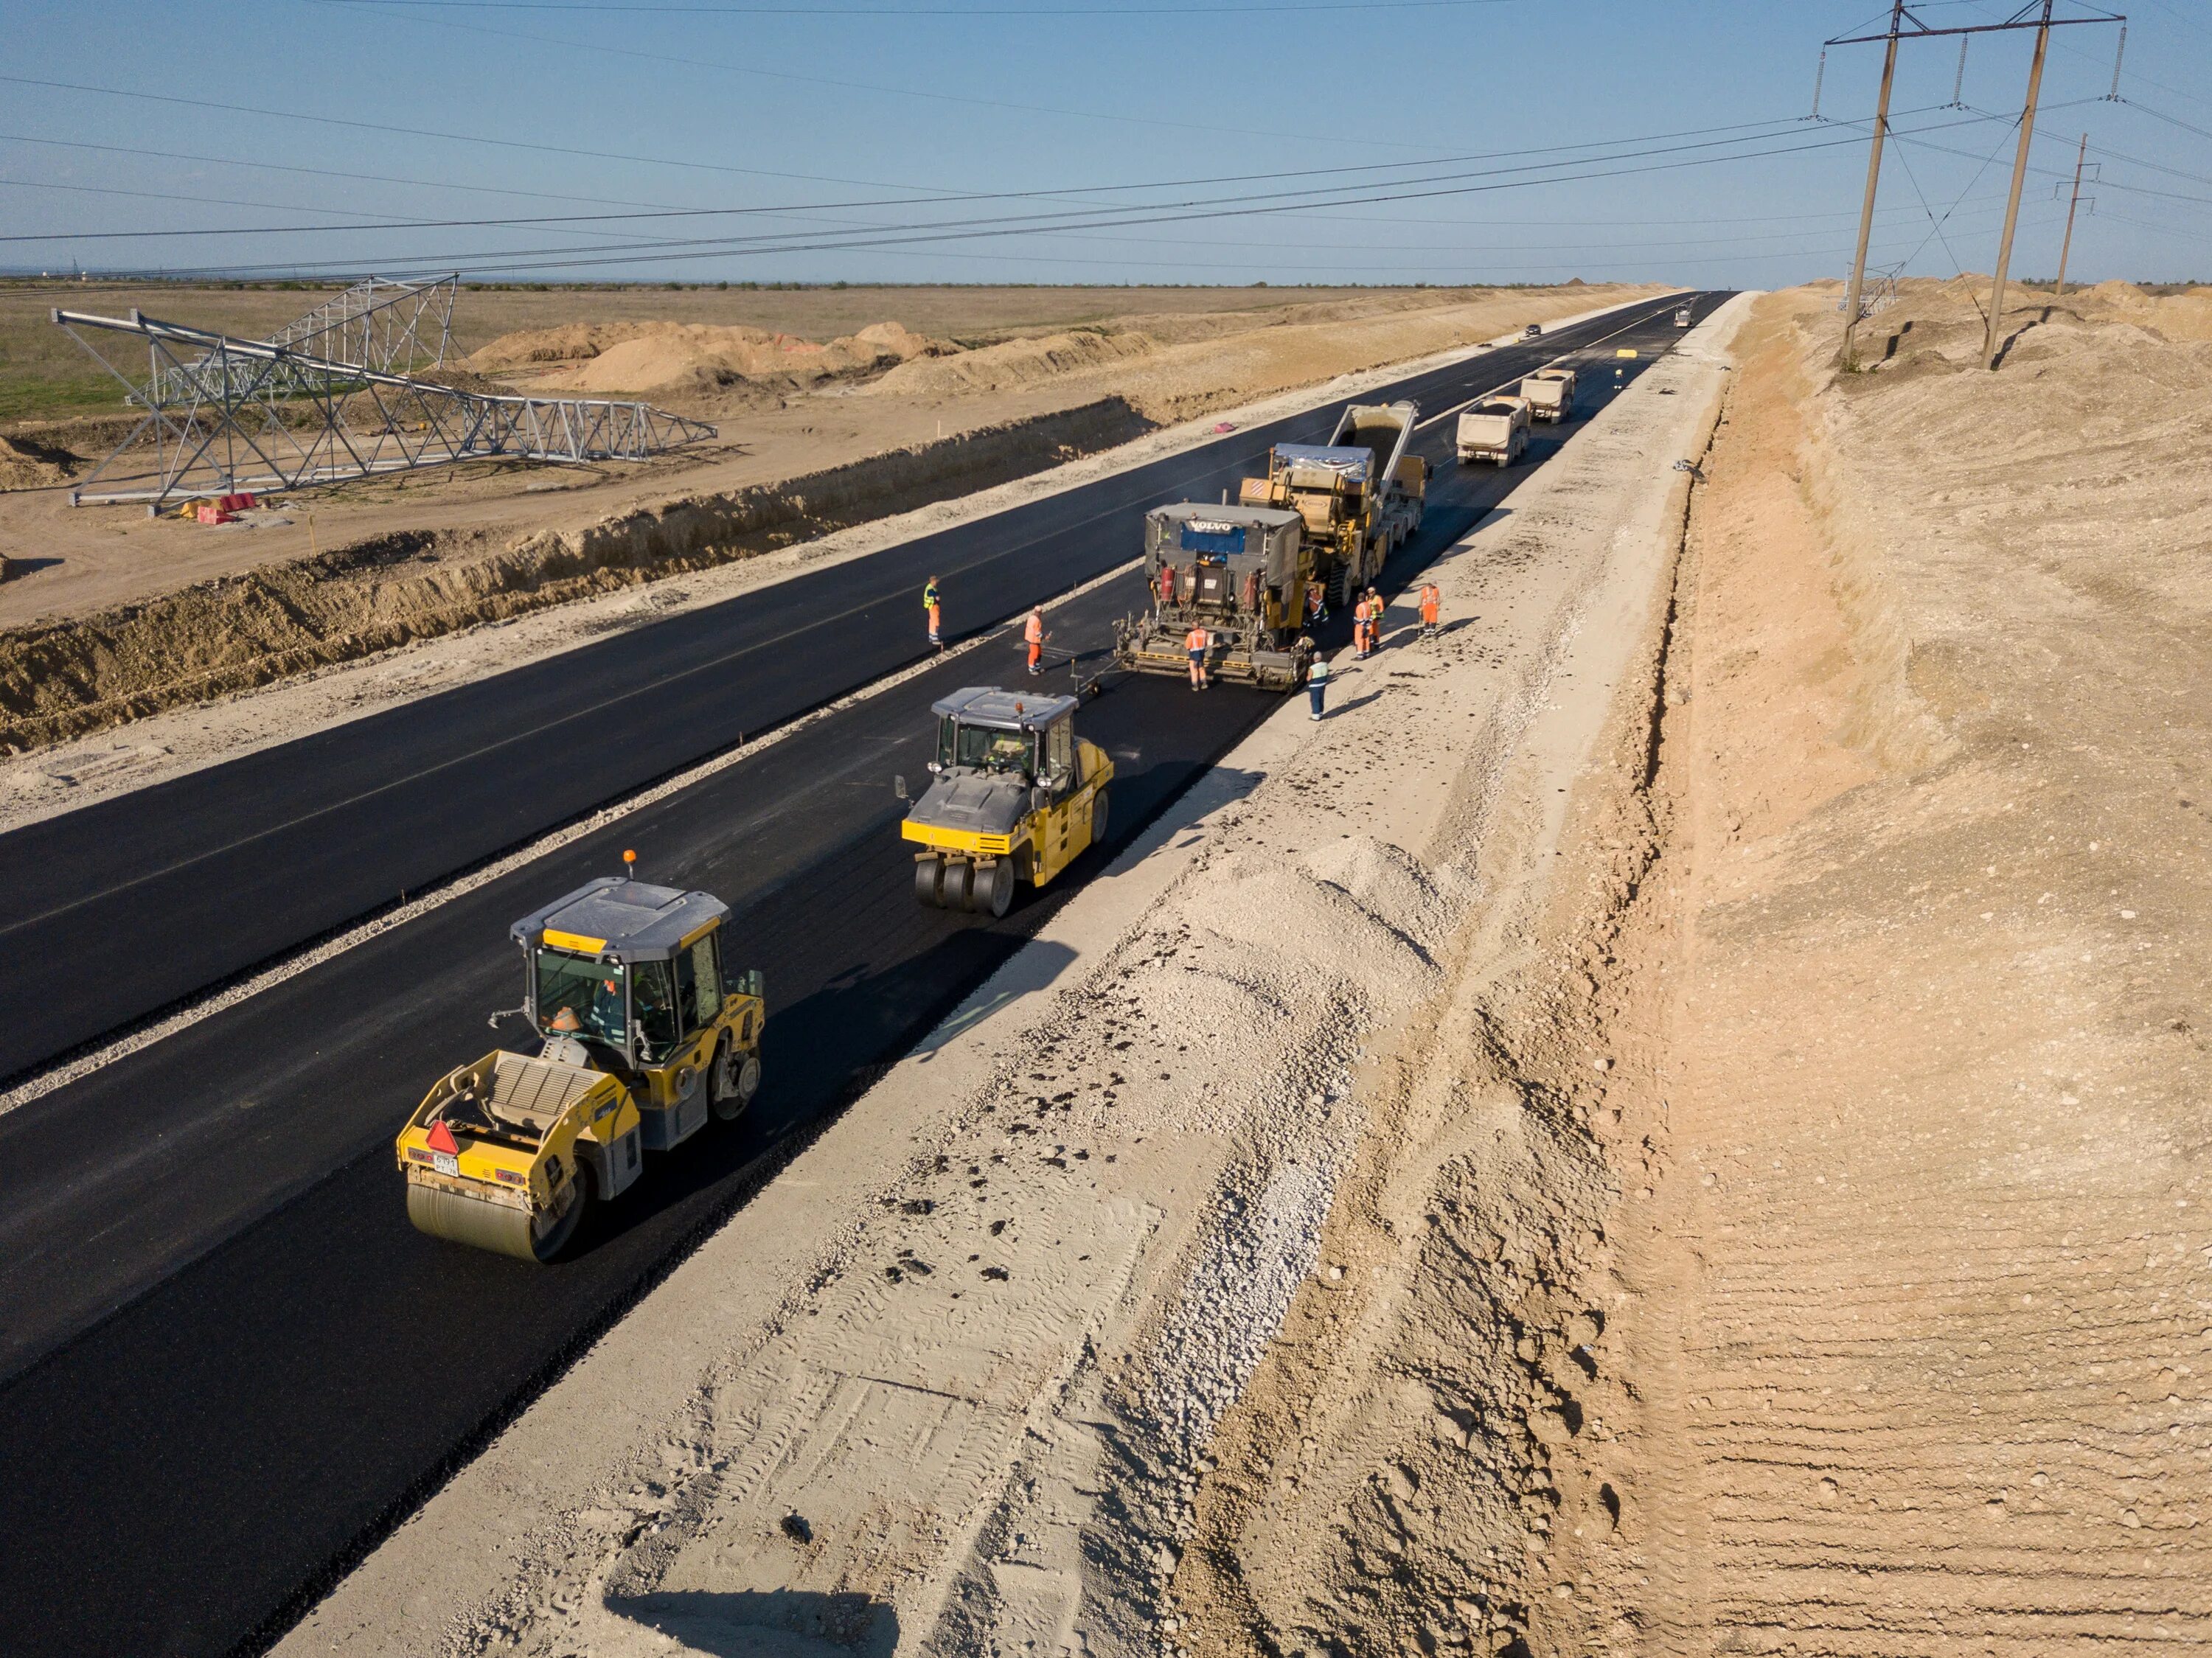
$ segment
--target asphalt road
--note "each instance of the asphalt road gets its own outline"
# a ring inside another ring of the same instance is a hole
[[[0,1119],[0,1424],[8,1472],[0,1484],[0,1620],[9,1653],[220,1654],[263,1644],[776,1166],[1040,926],[1103,859],[1088,853],[1054,890],[994,923],[915,904],[889,777],[919,774],[929,744],[927,703],[962,683],[1018,683],[1018,646],[1007,636],[821,722],[648,808]],[[574,1257],[544,1270],[424,1239],[408,1226],[388,1140],[436,1071],[497,1044],[484,1016],[520,999],[509,920],[616,862],[622,847],[638,847],[644,876],[716,891],[734,908],[732,960],[767,970],[770,1009],[763,1096],[744,1123],[708,1131],[595,1217]],[[1227,687],[1197,697],[1172,679],[1115,677],[1079,723],[1115,756],[1114,847],[1126,843],[1276,702]],[[1185,492],[1208,499],[1277,433],[1141,490],[1118,478],[1054,499],[1060,530],[1017,545],[995,519],[963,530],[1017,598],[1066,588],[1129,556],[1141,508]],[[720,639],[688,616],[620,636],[621,658],[577,672],[619,681],[680,647],[693,665],[649,705],[654,721],[699,720],[693,741],[653,746],[623,787],[662,774],[733,739],[728,688],[763,673],[764,648],[734,643],[750,620],[712,610]],[[392,817],[413,801],[441,835],[433,771],[391,731],[377,740],[389,790],[286,831],[325,873],[410,839]],[[478,759],[538,805],[480,832],[491,787],[445,840],[453,867],[581,809],[537,738]],[[1402,584],[1523,475],[1443,465],[1434,477],[1427,525],[1388,572]],[[842,568],[836,577],[884,596],[839,659],[848,678],[863,635],[896,656],[917,583],[874,571],[910,548]],[[1433,411],[1511,377],[1571,342],[1551,336],[1540,354],[1494,353],[1400,388]],[[1056,612],[1055,641],[1101,661],[1113,619],[1142,601],[1132,576]],[[341,920],[310,873],[270,887],[291,897],[294,938]],[[809,702],[830,696],[818,639],[785,662]],[[1662,348],[1677,336],[1662,315],[1607,343]],[[541,669],[491,680],[526,700],[550,692]],[[562,718],[629,721],[637,709],[592,704]],[[91,927],[100,898],[38,926]],[[1421,433],[1432,461],[1448,453],[1449,420]],[[322,780],[354,774],[303,755],[298,774]],[[1530,461],[1549,454],[1572,427],[1540,433]],[[435,753],[452,752],[446,725],[423,726]],[[142,935],[133,969],[161,952]]]
[[[1325,440],[1334,407],[1239,432],[1115,477],[653,624],[520,668],[0,835],[0,1080],[20,1074],[686,767],[920,659],[927,652],[918,593],[932,574],[943,577],[950,636],[962,638],[1107,571],[1136,554],[1135,514],[1164,501],[1212,500],[1260,465],[1273,442]],[[1490,387],[1653,307],[1638,307],[1400,383],[1375,398],[1413,396],[1428,410],[1455,399],[1471,375]]]

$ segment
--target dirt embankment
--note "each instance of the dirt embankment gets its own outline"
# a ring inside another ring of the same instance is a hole
[[[1590,1551],[1656,1650],[1913,1650],[1940,1654],[2200,1649],[2212,1636],[2212,1250],[2203,1098],[2212,871],[2207,709],[2212,700],[2212,493],[2201,464],[2212,407],[2212,346],[2186,343],[2192,297],[2090,295],[2007,313],[2002,371],[1979,372],[1980,317],[1959,294],[1925,288],[1875,321],[1900,348],[1872,374],[1838,375],[1835,313],[1795,295],[1768,301],[1698,516],[1686,705],[1668,714],[1666,748],[1679,802],[1686,944],[1668,1012],[1670,1167],[1654,1199],[1626,1212],[1635,1318],[1622,1333],[1650,1406],[1638,1583]]]
[[[1832,295],[1794,292],[1763,301],[1696,501],[1668,626],[1618,703],[1606,761],[1581,779],[1550,904],[1524,932],[1522,959],[1454,1007],[1400,1088],[1447,1132],[1373,1141],[1323,1248],[1388,1266],[1364,1315],[1300,1308],[1224,1439],[1182,1576],[1195,1652],[1285,1651],[1286,1612],[1304,1608],[1311,1652],[1648,1653],[2199,1651],[2212,1635],[2212,1247],[2203,1083],[2211,975],[2197,944],[2211,922],[2212,493],[2200,464],[2212,403],[2212,351],[2100,301],[2008,313],[2003,371],[1978,371],[1981,324],[1966,286],[1914,286],[1873,331],[1880,367],[1843,375]],[[1361,1460],[1328,1471],[1330,1451],[1346,1397],[1358,1400]]]
[[[635,510],[580,528],[513,537],[414,531],[368,539],[319,556],[270,565],[87,618],[0,631],[0,753],[20,750],[489,622],[505,620],[591,596],[750,557],[854,525],[987,488],[1129,440],[1151,427],[1124,403],[1111,400],[790,480]]]

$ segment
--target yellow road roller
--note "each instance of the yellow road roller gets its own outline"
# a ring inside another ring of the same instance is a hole
[[[970,686],[933,705],[938,721],[937,756],[929,763],[932,782],[902,821],[902,838],[921,846],[915,862],[916,896],[924,905],[1005,915],[1018,881],[1042,887],[1107,831],[1112,761],[1099,746],[1075,737],[1073,721],[1079,698]]]
[[[638,1178],[644,1152],[672,1150],[714,1119],[735,1120],[758,1090],[764,1007],[760,972],[734,970],[723,958],[726,907],[710,895],[611,877],[596,880],[514,924],[510,933],[526,958],[524,1017],[542,1042],[534,1055],[499,1050],[440,1078],[399,1134],[395,1149],[413,1225],[429,1235],[529,1260],[549,1261],[569,1242],[591,1201],[615,1198]]]

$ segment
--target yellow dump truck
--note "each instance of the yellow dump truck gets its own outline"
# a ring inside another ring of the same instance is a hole
[[[726,908],[710,895],[614,878],[598,879],[514,924],[510,932],[525,956],[525,1017],[543,1043],[534,1055],[498,1050],[440,1078],[398,1134],[395,1150],[414,1226],[433,1236],[529,1260],[549,1261],[568,1242],[591,1202],[619,1196],[641,1174],[643,1152],[671,1151],[714,1119],[738,1117],[759,1089],[764,1009],[761,974],[732,969],[723,957]]]
[[[1286,691],[1303,683],[1315,646],[1304,631],[1308,585],[1322,579],[1299,513],[1285,508],[1182,503],[1152,509],[1145,519],[1145,568],[1150,604],[1144,614],[1125,617],[1116,629],[1116,661],[1126,669],[1182,676],[1188,671],[1188,638],[1194,627],[1206,631],[1209,676]]]
[[[1524,452],[1529,439],[1529,404],[1520,398],[1498,396],[1482,398],[1460,414],[1455,434],[1455,450],[1462,464],[1480,460],[1493,462],[1502,468],[1510,465]]]
[[[1520,397],[1528,404],[1531,419],[1556,422],[1571,416],[1576,387],[1576,374],[1571,370],[1548,367],[1534,372],[1521,382]]]
[[[1419,412],[1414,403],[1405,401],[1386,404],[1348,405],[1325,445],[1279,445],[1271,449],[1267,477],[1244,480],[1240,494],[1241,505],[1287,509],[1299,513],[1317,572],[1333,604],[1342,604],[1378,577],[1387,558],[1418,531],[1425,513],[1427,462],[1409,452]]]
[[[1005,915],[1018,881],[1043,887],[1107,832],[1113,762],[1102,749],[1074,734],[1077,696],[1018,693],[990,687],[969,687],[932,705],[939,723],[936,756],[928,763],[933,780],[902,823],[902,838],[921,847],[915,855],[915,896],[924,905]],[[902,799],[908,791],[902,777],[894,785]]]

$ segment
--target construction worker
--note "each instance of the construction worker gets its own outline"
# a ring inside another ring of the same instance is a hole
[[[1049,635],[1045,631],[1042,606],[1035,606],[1030,613],[1024,625],[1024,637],[1028,648],[1028,671],[1032,677],[1041,672],[1043,646]]]
[[[923,599],[927,616],[928,642],[933,647],[941,647],[941,598],[939,578],[932,575],[925,587]]]
[[[1206,664],[1206,658],[1211,641],[1209,634],[1203,627],[1194,625],[1188,634],[1185,641],[1188,659],[1192,689],[1201,690],[1209,687]]]
[[[1309,693],[1311,721],[1319,721],[1322,719],[1328,671],[1327,658],[1316,655],[1308,669],[1306,683]]]
[[[1355,655],[1357,659],[1366,659],[1370,653],[1370,605],[1369,597],[1363,592],[1356,600],[1353,613]]]
[[[1385,604],[1376,589],[1370,587],[1366,592],[1368,605],[1368,653],[1371,656],[1379,653],[1385,613]]]
[[[1306,593],[1307,618],[1310,624],[1318,624],[1327,619],[1326,598],[1326,586],[1322,581],[1316,580],[1308,583]]]
[[[1419,610],[1422,625],[1421,635],[1425,640],[1434,638],[1437,629],[1441,598],[1439,587],[1432,581],[1424,583],[1419,594]]]

